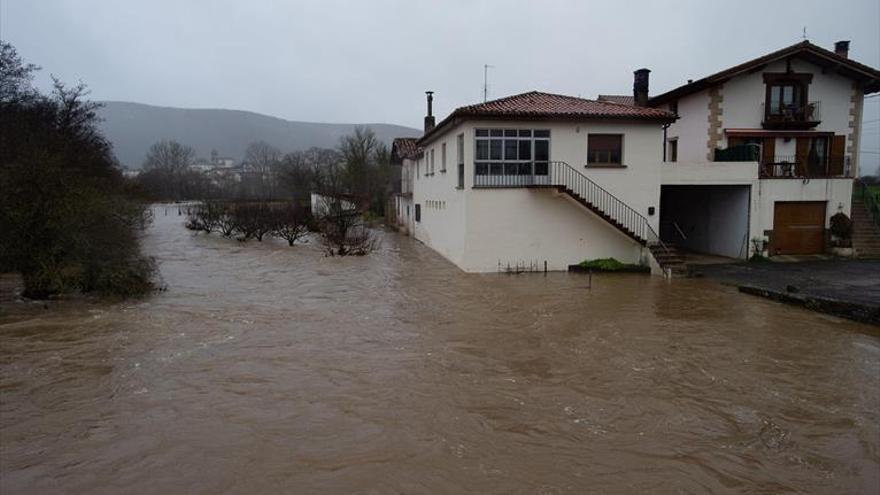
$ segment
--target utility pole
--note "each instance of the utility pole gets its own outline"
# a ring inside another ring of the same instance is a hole
[[[483,91],[484,103],[487,101],[488,97],[488,81],[487,76],[489,67],[490,68],[495,68],[494,66],[486,64],[484,64],[484,78]]]

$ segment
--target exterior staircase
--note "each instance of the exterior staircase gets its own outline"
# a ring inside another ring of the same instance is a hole
[[[554,188],[570,197],[642,246],[648,247],[651,254],[666,273],[679,272],[683,271],[683,259],[677,251],[664,244],[645,216],[640,213],[590,179],[579,170],[560,160],[549,162],[536,162],[521,164],[529,168],[519,169],[517,174],[485,175],[475,176],[475,188],[506,188],[515,187],[538,188]]]
[[[536,181],[536,185],[554,186],[561,192],[567,195],[640,244],[649,248],[651,254],[666,274],[679,275],[687,274],[687,269],[683,257],[675,248],[664,243],[645,217],[621,200],[591,180],[578,170],[563,162],[549,162],[548,182]]]
[[[684,255],[674,245],[667,243],[661,244],[653,244],[649,245],[649,249],[657,262],[666,274],[675,277],[683,277],[689,275],[689,271],[685,261]]]
[[[852,244],[856,257],[861,258],[867,258],[880,259],[880,228],[865,205],[860,198],[854,198],[852,206],[851,217],[853,223]]]

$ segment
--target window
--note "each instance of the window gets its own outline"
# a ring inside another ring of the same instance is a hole
[[[766,85],[765,117],[774,120],[802,120],[809,116],[804,114],[808,100],[808,87],[812,80],[813,75],[808,73],[800,73],[786,72],[784,73],[764,73],[763,78]]]
[[[549,152],[550,130],[514,129],[475,129],[475,176],[518,176],[536,175],[547,176],[549,171]],[[460,163],[461,169],[459,182],[463,188],[463,152]],[[460,136],[461,146],[463,150],[463,136]]]
[[[678,115],[678,102],[679,101],[675,100],[669,103],[669,111],[675,115]]]
[[[445,173],[446,171],[447,166],[446,159],[447,161],[446,154],[447,156],[446,149],[446,143],[442,143],[441,146],[441,173]]]
[[[421,205],[419,204],[415,204],[414,207],[414,212],[415,220],[416,222],[420,222],[421,216]]]
[[[802,106],[802,89],[800,85],[792,82],[785,83],[781,82],[770,85],[768,89],[769,93],[769,115],[781,115],[789,112],[793,112]]]
[[[588,139],[588,164],[603,165],[622,165],[622,144],[623,136],[620,134],[589,134]]]
[[[457,157],[458,188],[464,188],[464,134],[459,134],[457,137],[457,151],[456,149]]]
[[[678,138],[668,140],[668,161],[673,162],[677,162],[677,158]]]
[[[432,148],[430,151],[430,175],[434,176],[435,166],[435,149]]]

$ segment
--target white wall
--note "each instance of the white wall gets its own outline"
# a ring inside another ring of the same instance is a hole
[[[769,179],[757,181],[752,189],[752,214],[751,237],[763,237],[764,230],[773,230],[775,202],[780,201],[827,201],[825,227],[830,227],[830,217],[838,212],[842,212],[847,215],[851,215],[852,179],[838,178],[836,179],[816,179],[807,181],[786,179]]]
[[[853,81],[832,72],[823,73],[820,67],[800,59],[792,59],[792,70],[797,73],[812,73],[813,77],[808,90],[809,102],[820,101],[821,123],[813,130],[848,136],[848,144],[853,140],[850,111],[854,106],[850,99],[856,94],[856,106],[861,104],[863,94],[853,91]],[[779,73],[787,71],[785,61],[777,61],[756,72],[738,76],[723,83],[718,90],[722,97],[720,118],[722,129],[749,129],[762,130],[762,106],[766,98],[766,86],[763,80],[763,73]],[[709,104],[708,89],[680,98],[678,105],[680,118],[670,126],[667,133],[669,138],[679,137],[678,162],[705,162],[707,151]],[[786,143],[779,137],[776,142],[776,155],[795,155],[794,139]],[[727,147],[726,135],[722,135],[719,147]],[[856,132],[860,132],[860,125],[856,125]],[[668,110],[668,104],[661,107]]]
[[[549,270],[566,270],[568,266],[589,259],[612,257],[626,263],[640,263],[642,250],[641,246],[609,224],[573,200],[551,189],[487,189],[470,192],[465,257],[461,266],[467,272],[491,272],[509,266],[533,264],[542,270],[546,260]]]
[[[461,266],[464,255],[467,198],[465,189],[457,189],[456,136],[467,129],[457,126],[425,146],[424,153],[416,165],[416,173],[413,182],[413,208],[418,204],[421,209],[421,218],[419,222],[413,222],[412,232],[415,238],[426,244],[457,265]],[[447,157],[446,172],[442,172],[441,153],[441,145],[445,141],[447,149]],[[428,162],[432,148],[435,152],[435,160],[434,175],[429,175]],[[465,156],[467,162],[469,149],[466,139]]]
[[[667,139],[678,138],[678,163],[699,162],[705,162],[707,149],[706,144],[708,136],[709,97],[708,91],[704,90],[681,98],[678,102],[678,110],[680,118],[670,125],[667,131]],[[666,110],[670,109],[668,104],[661,107]]]
[[[697,252],[716,254],[733,258],[747,258],[749,249],[750,185],[702,185],[698,186],[668,186],[663,188],[663,223],[661,233],[664,239]],[[683,239],[672,225],[673,220],[687,237]]]
[[[473,189],[474,129],[482,128],[550,129],[550,157],[551,161],[564,161],[619,198],[647,218],[655,232],[659,226],[659,192],[663,128],[658,123],[632,122],[587,122],[571,123],[474,121],[461,124],[445,132],[435,140],[425,145],[425,155],[417,166],[419,172],[413,182],[414,189],[413,204],[421,204],[422,218],[414,227],[415,237],[467,271],[496,271],[499,262],[534,261],[548,261],[549,269],[562,270],[569,264],[600,257],[614,257],[622,261],[639,262],[642,249],[638,244],[575,202],[547,191],[520,189]],[[623,168],[585,168],[588,133],[623,133]],[[461,132],[465,137],[465,189],[457,189],[456,137]],[[425,175],[431,148],[436,149],[434,176]],[[441,173],[441,145],[447,143],[447,173]],[[648,215],[649,207],[655,207],[655,215]]]

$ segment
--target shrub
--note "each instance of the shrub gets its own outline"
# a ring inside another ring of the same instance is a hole
[[[830,230],[832,235],[842,240],[849,240],[851,237],[853,228],[851,219],[844,213],[840,212],[830,217]]]
[[[608,272],[625,271],[644,271],[645,267],[639,265],[622,263],[614,258],[601,258],[603,259],[586,260],[578,264],[580,268]]]

